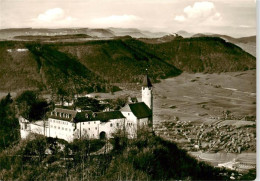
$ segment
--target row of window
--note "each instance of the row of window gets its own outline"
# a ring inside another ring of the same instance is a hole
[[[59,129],[67,131],[71,131],[71,129],[57,126],[53,126],[51,125],[50,127],[55,129]]]
[[[90,124],[90,121],[87,123]],[[95,124],[96,124],[95,120],[94,123]],[[84,121],[82,124],[84,125]]]
[[[87,131],[87,129],[83,128],[83,131]],[[95,127],[95,130],[97,130],[97,127]],[[91,130],[91,128],[88,128],[88,130]]]
[[[111,122],[110,127],[113,127],[113,124]],[[116,123],[116,126],[119,127],[119,123]]]
[[[59,123],[63,124],[68,125],[68,122],[56,120],[50,120],[50,122]]]
[[[68,122],[66,121],[54,120],[50,120],[50,122],[57,123],[61,124],[68,125]],[[74,123],[72,123],[72,126],[74,126]]]
[[[132,126],[134,124],[132,123],[127,123],[127,126]]]
[[[55,116],[67,118],[71,118],[73,116],[71,114],[63,113],[53,111],[52,113],[51,111],[51,115],[55,115]]]

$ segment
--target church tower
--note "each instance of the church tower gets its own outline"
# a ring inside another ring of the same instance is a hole
[[[148,76],[149,75],[145,75],[142,87],[142,102],[144,102],[153,112],[153,100],[152,85],[150,80]]]

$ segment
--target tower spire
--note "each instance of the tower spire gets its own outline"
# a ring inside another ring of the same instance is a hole
[[[151,116],[148,121],[148,126],[149,124],[153,131],[153,91],[152,84],[149,78],[148,73],[148,68],[149,64],[146,69],[146,76],[145,74],[142,86],[142,102],[144,102],[151,110]]]
[[[148,67],[144,70],[146,70],[146,73],[144,77],[142,86],[145,87],[151,88],[152,86],[152,84],[149,78],[148,73]]]

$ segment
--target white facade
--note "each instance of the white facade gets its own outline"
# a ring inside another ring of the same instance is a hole
[[[20,116],[19,118],[20,130],[20,134],[22,139],[26,139],[30,132],[30,125],[28,120]]]
[[[151,110],[153,107],[153,100],[152,87],[142,87],[142,102],[144,102]]]
[[[107,138],[111,138],[115,132],[119,129],[123,129],[125,120],[126,119],[122,118],[120,119],[112,119],[106,122],[103,122],[98,120],[83,122],[76,123],[76,138],[84,138],[95,139],[99,139],[101,134],[105,134],[103,135]]]
[[[70,142],[73,141],[74,137],[75,125],[76,124],[68,121],[58,119],[48,118],[49,126],[50,137],[62,139],[66,140]]]
[[[128,135],[128,137],[132,138],[136,136],[137,126],[138,120],[136,116],[130,111],[122,111],[122,114],[126,117],[125,128],[127,129],[125,129]]]
[[[26,139],[30,133],[40,134],[49,137],[50,134],[49,130],[48,121],[38,121],[31,123],[26,119],[20,116],[19,118],[20,130],[21,137],[22,139]]]

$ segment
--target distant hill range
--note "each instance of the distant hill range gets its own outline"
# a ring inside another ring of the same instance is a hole
[[[22,35],[23,36],[48,36],[67,35],[84,34],[89,36],[93,38],[112,38],[118,36],[130,36],[134,38],[156,38],[164,36],[168,34],[169,33],[161,32],[157,32],[143,31],[138,29],[130,28],[109,28],[105,29],[99,28],[101,29],[81,28],[66,28],[52,29],[48,29],[40,28],[42,29],[24,28],[15,28],[13,29],[0,29],[0,39],[5,40],[16,39],[18,36],[20,40]]]
[[[219,37],[227,41],[228,42],[232,43],[238,46],[247,52],[256,57],[256,36],[243,37],[239,38],[235,38],[230,36],[218,34],[213,34],[209,33],[205,34],[200,33],[198,34],[191,33],[181,30],[183,31],[178,31],[177,34],[185,38],[196,37]]]
[[[117,83],[136,83],[141,82],[145,73],[145,69],[149,66],[149,74],[154,83],[160,79],[179,75],[182,71],[193,72],[203,72],[208,73],[232,71],[241,71],[256,68],[256,58],[247,53],[237,46],[222,39],[217,37],[203,37],[183,38],[177,34],[167,35],[155,38],[133,38],[129,36],[123,36],[130,31],[140,35],[135,29],[124,30],[111,28],[110,30],[99,29],[98,32],[105,36],[117,32],[120,36],[104,40],[103,39],[84,41],[76,41],[79,38],[87,39],[95,36],[94,34],[88,35],[79,31],[66,35],[19,35],[15,29],[13,31],[17,39],[29,38],[31,41],[0,41],[0,91],[10,91],[39,88],[43,90],[51,90],[56,92],[60,89],[65,89],[71,92],[77,92],[110,91],[115,88],[110,84]],[[68,38],[76,40],[73,42],[45,41],[53,39],[56,40]],[[35,31],[31,29],[24,29],[24,32]],[[64,33],[72,30],[63,29]],[[82,29],[82,31],[94,31],[87,29]],[[57,32],[54,30],[47,30],[52,33]]]
[[[230,36],[218,34],[213,34],[209,33],[199,34],[192,33],[182,30],[175,33],[170,34],[165,32],[153,32],[141,30],[134,28],[114,28],[109,28],[104,29],[100,28],[98,29],[88,28],[68,28],[50,29],[40,28],[36,29],[30,28],[22,28],[4,29],[0,29],[0,40],[24,40],[29,41],[33,40],[48,41],[55,41],[74,42],[75,40],[80,41],[85,41],[103,39],[112,39],[118,37],[130,36],[134,38],[140,38],[141,41],[148,43],[163,43],[169,41],[171,41],[176,38],[176,35],[184,38],[199,37],[219,37],[240,47],[247,52],[256,57],[256,36],[245,37],[239,38],[234,38]]]

